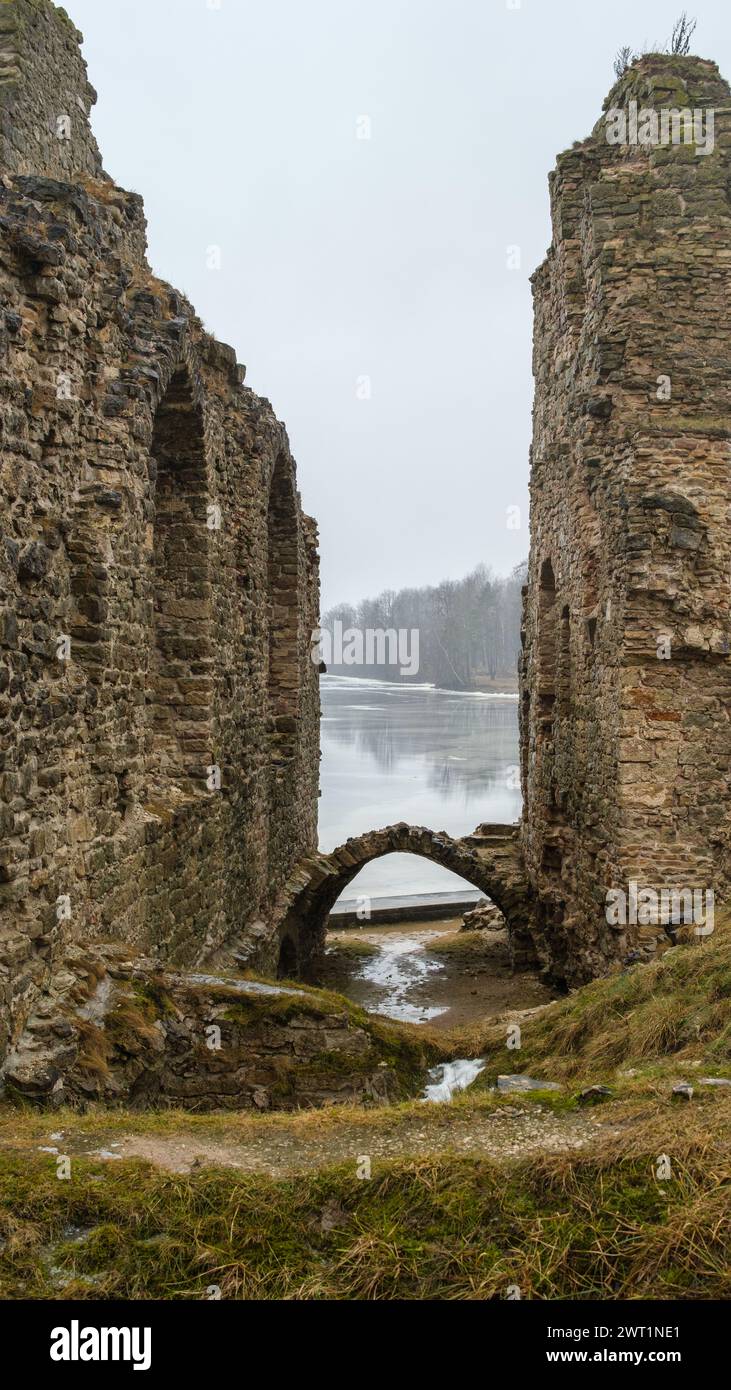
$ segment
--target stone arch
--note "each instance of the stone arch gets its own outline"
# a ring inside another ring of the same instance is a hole
[[[173,373],[155,412],[150,449],[150,470],[154,501],[152,561],[152,621],[147,692],[149,720],[148,770],[150,782],[159,792],[203,790],[213,758],[212,739],[213,664],[211,640],[211,588],[209,568],[208,477],[203,412],[187,365],[180,365]]]
[[[472,835],[457,840],[447,834],[401,823],[351,839],[328,855],[320,854],[302,861],[287,885],[274,913],[280,943],[290,936],[298,943],[299,971],[308,979],[314,975],[324,943],[327,921],[332,907],[353,878],[371,861],[393,852],[420,855],[450,870],[486,894],[503,912],[508,926],[514,958],[522,964],[535,958],[532,940],[533,901],[523,870],[516,826],[482,824]]]

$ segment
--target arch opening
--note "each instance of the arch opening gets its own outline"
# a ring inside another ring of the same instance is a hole
[[[300,680],[299,675],[299,553],[296,497],[292,474],[281,454],[274,469],[269,497],[268,520],[268,703],[271,766],[275,774],[293,760],[296,752],[299,717]]]
[[[538,975],[536,955],[528,932],[526,907],[491,862],[478,858],[470,844],[415,828],[395,828],[394,844],[384,831],[349,843],[330,857],[347,856],[356,863],[344,863],[299,902],[301,955],[310,980],[347,996],[366,1010],[397,1020],[448,1026],[498,1013],[508,1006],[529,1007],[551,997]],[[407,861],[429,860],[449,870],[435,889],[427,886]],[[385,860],[399,872],[373,879]],[[307,957],[308,950],[316,943],[319,923],[322,952]],[[480,840],[480,832],[498,829],[482,826],[468,841]],[[510,838],[507,826],[502,845]]]
[[[175,373],[156,412],[151,445],[151,476],[154,489],[152,628],[147,697],[151,733],[148,763],[151,784],[163,795],[174,787],[184,792],[204,789],[212,758],[211,725],[213,683],[210,633],[211,613],[207,513],[208,493],[206,459],[202,413],[195,405],[189,375],[183,369]]]
[[[458,904],[467,905],[485,898],[484,890],[460,874],[433,859],[431,855],[387,850],[358,868],[334,904],[330,925],[343,913],[359,911],[364,921],[366,913],[375,914],[380,919],[382,913],[391,914],[403,909],[408,917],[415,916],[423,910],[425,917],[438,916],[440,910]]]
[[[541,566],[538,600],[538,672],[537,691],[538,695],[537,730],[539,738],[550,739],[553,732],[557,679],[557,631],[556,614],[557,598],[554,572],[551,561],[547,558]]]
[[[296,944],[291,936],[287,935],[281,940],[277,964],[277,979],[296,979],[299,969],[298,954]]]
[[[301,862],[282,898],[280,936],[290,932],[298,943],[300,973],[304,979],[315,980],[325,945],[328,919],[335,904],[366,865],[391,854],[420,856],[444,867],[489,899],[502,912],[508,929],[510,949],[518,969],[530,966],[537,959],[533,938],[533,896],[524,873],[517,826],[481,824],[472,835],[457,840],[444,832],[437,832],[401,823],[351,839],[334,851]]]

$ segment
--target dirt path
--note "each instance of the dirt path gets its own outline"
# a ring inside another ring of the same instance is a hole
[[[417,1120],[392,1132],[345,1125],[327,1136],[327,1164],[357,1163],[363,1155],[373,1160],[412,1157],[446,1151],[505,1160],[523,1157],[533,1152],[565,1152],[585,1146],[595,1134],[598,1125],[586,1116],[562,1115],[532,1107],[530,1115],[502,1113],[479,1117],[454,1112],[440,1136],[435,1134],[433,1124],[420,1126]],[[308,1138],[286,1133],[262,1135],[244,1145],[218,1142],[201,1144],[200,1140],[126,1135],[119,1151],[121,1157],[138,1157],[173,1171],[186,1172],[197,1166],[216,1165],[279,1176],[316,1169],[323,1165],[323,1142],[314,1135]]]
[[[175,1129],[152,1128],[141,1121],[140,1131],[132,1132],[129,1116],[116,1128],[106,1116],[103,1128],[70,1128],[35,1133],[33,1143],[0,1130],[0,1148],[32,1147],[36,1152],[47,1152],[52,1162],[59,1155],[94,1158],[106,1163],[126,1159],[142,1159],[168,1171],[187,1173],[206,1166],[219,1166],[279,1177],[342,1163],[356,1164],[365,1155],[373,1161],[446,1153],[473,1155],[508,1161],[538,1152],[567,1152],[584,1147],[597,1137],[602,1123],[593,1113],[554,1112],[550,1107],[532,1103],[528,1106],[512,1105],[495,1109],[445,1104],[355,1114],[351,1111],[326,1112],[320,1125],[315,1113],[271,1117],[238,1116],[191,1128],[182,1119]]]

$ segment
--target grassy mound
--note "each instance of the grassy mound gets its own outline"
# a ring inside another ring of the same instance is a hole
[[[209,1170],[192,1177],[167,1176],[142,1164],[82,1165],[72,1182],[59,1182],[39,1159],[5,1161],[0,1174],[1,1225],[0,1298],[204,1299],[216,1285],[224,1298],[279,1299],[484,1299],[505,1297],[508,1286],[518,1284],[523,1296],[544,1299],[668,1298],[730,1298],[731,1280],[725,1235],[731,1169],[692,1145],[670,1182],[658,1182],[646,1158],[557,1159],[505,1169],[478,1159],[445,1158],[393,1164],[360,1182],[352,1165],[280,1182]]]
[[[0,1298],[204,1299],[216,1287],[226,1299],[500,1299],[516,1284],[525,1299],[731,1299],[728,1235],[731,1200],[731,1096],[728,1089],[697,1086],[692,1102],[672,1100],[670,1079],[731,1074],[731,933],[723,924],[709,943],[672,950],[661,961],[598,981],[523,1019],[521,1051],[507,1051],[505,1024],[472,1028],[438,1041],[454,1055],[485,1055],[488,1080],[499,1071],[522,1071],[567,1083],[554,1097],[501,1096],[471,1089],[448,1106],[423,1106],[413,1101],[375,1109],[341,1107],[286,1116],[115,1114],[116,1130],[169,1136],[185,1124],[194,1144],[207,1138],[234,1141],[249,1154],[269,1134],[272,1154],[282,1139],[298,1157],[316,1132],[317,1154],[307,1170],[246,1173],[239,1167],[197,1166],[171,1174],[140,1160],[108,1162],[88,1151],[88,1135],[111,1124],[110,1112],[57,1115],[66,1152],[76,1152],[69,1181],[58,1180],[54,1158],[39,1151],[50,1126],[49,1118],[0,1106]],[[409,1067],[432,1052],[426,1031],[369,1020],[381,1046],[405,1050]],[[539,1123],[580,1140],[572,1146],[523,1150],[511,1137],[512,1115],[533,1132]],[[458,1152],[465,1133],[506,1124],[506,1148],[489,1160],[484,1147]],[[615,1095],[597,1109],[577,1114],[575,1092],[596,1080],[610,1081]],[[395,1147],[378,1148],[383,1137],[397,1138]],[[370,1177],[361,1172],[370,1148]]]
[[[487,1080],[498,1070],[535,1072],[537,1076],[594,1081],[612,1079],[620,1069],[642,1069],[652,1065],[702,1063],[722,1076],[731,1073],[731,926],[727,919],[704,944],[675,947],[650,965],[637,965],[584,987],[522,1022],[520,1051],[506,1051],[507,1025],[471,1025],[452,1040],[465,1056],[484,1056],[488,1061]]]

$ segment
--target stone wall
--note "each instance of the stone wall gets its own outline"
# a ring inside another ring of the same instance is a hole
[[[530,571],[525,600],[521,711],[524,812],[522,838],[528,876],[539,895],[539,948],[555,974],[574,984],[600,972],[632,947],[665,935],[662,928],[607,923],[606,891],[629,886],[715,890],[717,902],[729,891],[731,545],[729,460],[731,356],[731,94],[713,62],[651,55],[632,66],[607,97],[607,108],[715,111],[715,148],[704,155],[693,144],[608,144],[606,114],[589,138],[560,156],[550,182],[554,242],[534,279],[535,319]]]
[[[42,173],[61,180],[83,173],[104,178],[101,159],[88,116],[98,97],[89,80],[79,46],[82,37],[64,11],[45,0],[0,0],[0,130],[3,172],[25,174]]]
[[[84,1106],[91,1102],[146,1107],[175,1106],[200,1112],[215,1109],[287,1110],[346,1102],[382,1103],[413,1096],[423,1089],[427,1068],[442,1057],[437,1046],[427,1039],[411,1037],[369,1016],[347,1001],[320,991],[246,980],[232,976],[172,971],[150,958],[130,958],[125,947],[105,945],[89,948],[69,946],[55,980],[55,993],[39,1000],[18,1046],[8,1053],[4,1070],[5,1089],[15,1098],[31,1104]]]
[[[0,1058],[70,941],[116,938],[181,965],[195,963],[266,915],[297,859],[315,848],[318,771],[318,675],[309,653],[319,607],[316,527],[302,512],[288,440],[270,405],[247,388],[234,351],[207,335],[187,300],[148,270],[142,200],[116,187],[102,172],[88,124],[74,117],[71,140],[59,140],[49,118],[63,96],[91,97],[73,28],[63,12],[40,0],[1,0],[2,47],[14,47],[0,90],[2,133],[0,176],[0,498]]]

